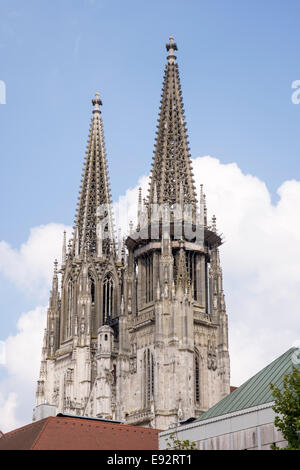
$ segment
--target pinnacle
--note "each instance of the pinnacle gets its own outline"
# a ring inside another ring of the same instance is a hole
[[[217,231],[216,224],[216,217],[217,216],[213,215],[212,220],[212,229],[215,233]]]
[[[57,275],[57,271],[58,263],[57,259],[55,259],[54,264],[54,275]]]

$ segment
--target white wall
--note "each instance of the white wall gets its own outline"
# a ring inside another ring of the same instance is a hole
[[[260,449],[264,450],[269,449],[271,444],[275,443],[280,447],[284,447],[286,444],[281,434],[274,426],[275,412],[271,409],[274,403],[272,402],[266,404],[242,410],[210,419],[181,426],[164,431],[159,434],[159,449],[167,449],[167,440],[172,433],[176,432],[176,438],[180,440],[188,440],[196,442],[197,448],[203,450],[215,450],[220,449],[227,450]]]

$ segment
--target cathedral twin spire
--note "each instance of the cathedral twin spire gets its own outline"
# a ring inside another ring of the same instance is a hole
[[[179,202],[182,197],[185,203],[196,205],[196,195],[189,150],[189,145],[184,113],[178,65],[174,53],[178,49],[173,37],[171,36],[169,42],[166,46],[168,53],[164,76],[161,103],[155,142],[155,146],[149,193],[149,200],[150,204],[156,203],[161,204],[165,203],[172,204]]]
[[[53,404],[57,411],[77,415],[123,420],[130,424],[147,425],[163,429],[183,417],[198,416],[222,396],[229,392],[229,364],[226,314],[218,249],[222,241],[216,230],[216,218],[208,226],[205,196],[201,185],[200,194],[200,215],[198,209],[176,56],[177,45],[170,36],[162,93],[148,197],[144,200],[139,189],[137,210],[138,220],[136,232],[130,222],[130,234],[123,245],[120,230],[117,251],[114,233],[111,197],[101,111],[102,102],[97,92],[92,102],[93,109],[72,240],[68,244],[64,233],[61,270],[55,263],[37,396],[37,405]],[[216,358],[218,353],[218,370],[211,363],[211,356]],[[61,289],[58,288],[58,273],[61,273]]]
[[[153,204],[167,204],[171,206],[176,203],[189,204],[195,209],[197,200],[186,125],[183,104],[178,65],[176,61],[175,51],[179,49],[171,36],[166,46],[168,53],[164,76],[154,151],[148,198],[144,202],[144,207]],[[93,106],[93,112],[84,167],[82,177],[74,230],[73,254],[82,256],[85,248],[90,253],[100,257],[103,253],[115,248],[115,241],[112,210],[112,205],[102,121],[100,107],[102,103],[97,92],[92,102]],[[200,204],[203,225],[205,225],[205,197],[201,188]],[[138,212],[138,227],[139,229],[142,212],[142,202],[141,193],[139,193]]]
[[[91,120],[90,130],[85,161],[81,182],[80,192],[75,224],[74,250],[76,255],[83,255],[85,248],[88,253],[93,253],[101,256],[103,248],[109,248],[112,244],[114,247],[114,238],[113,223],[111,207],[111,196],[106,155],[105,145],[100,107],[103,103],[96,92],[95,97],[92,101],[93,107],[93,116]]]

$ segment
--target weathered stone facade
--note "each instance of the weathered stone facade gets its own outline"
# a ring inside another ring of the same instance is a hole
[[[230,371],[228,345],[228,328],[218,247],[223,243],[217,232],[215,218],[208,224],[205,197],[202,186],[198,205],[191,165],[177,63],[174,53],[177,47],[170,37],[163,87],[149,193],[143,202],[140,190],[137,209],[138,219],[136,230],[130,223],[130,231],[125,243],[115,241],[108,173],[100,108],[101,103],[98,93],[93,101],[93,113],[73,237],[67,248],[64,236],[61,270],[55,267],[43,347],[41,369],[37,391],[37,406],[46,402],[56,406],[58,412],[124,420],[129,423],[165,429],[176,422],[193,416],[197,417],[229,392]],[[61,273],[61,289],[58,285],[58,273]]]

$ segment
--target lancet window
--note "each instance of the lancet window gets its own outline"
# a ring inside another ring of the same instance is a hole
[[[105,277],[103,283],[102,301],[103,309],[102,308],[103,316],[103,324],[107,324],[111,320],[114,315],[115,311],[114,292],[114,284],[112,276],[109,272]]]
[[[189,278],[190,285],[193,289],[193,295],[195,300],[197,300],[197,278],[196,261],[196,257],[194,252],[190,251],[186,251],[186,258],[187,270]]]
[[[145,291],[146,303],[152,301],[153,299],[153,269],[152,256],[149,256],[145,258]]]
[[[200,402],[200,358],[199,353],[197,349],[195,349],[194,354],[194,375],[195,379],[194,384],[195,390],[195,401],[198,405]]]
[[[150,406],[151,398],[153,397],[154,393],[154,364],[153,355],[149,348],[144,351],[144,359],[143,363],[144,373],[144,406],[146,407]]]
[[[206,305],[206,313],[209,314],[211,313],[211,283],[209,274],[210,268],[210,263],[205,263],[205,287]]]
[[[67,285],[67,321],[66,334],[67,338],[71,336],[72,334],[72,327],[73,309],[73,305],[74,287],[72,278],[70,278]]]
[[[90,287],[91,299],[93,305],[95,302],[95,284],[94,279],[90,273],[89,274],[89,279]]]

